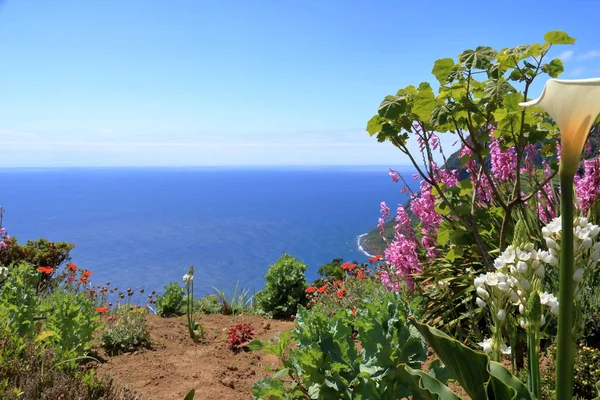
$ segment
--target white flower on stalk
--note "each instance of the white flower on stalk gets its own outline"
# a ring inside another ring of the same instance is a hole
[[[583,148],[593,123],[600,112],[600,78],[595,79],[567,80],[551,79],[547,81],[540,97],[534,100],[519,104],[524,107],[535,106],[543,108],[558,125],[561,136],[561,149],[560,172],[569,176],[575,176]]]
[[[535,275],[539,278],[544,278],[545,274],[545,268],[543,264],[540,264],[535,270]]]
[[[477,295],[483,299],[484,300],[485,300],[489,299],[490,295],[486,290],[480,287],[476,289]]]
[[[486,306],[486,304],[484,300],[479,297],[476,298],[476,303],[479,308],[485,308]]]
[[[478,345],[482,347],[484,353],[490,353],[492,350],[492,339],[490,338],[486,338],[488,339],[484,339],[483,342],[479,342]]]
[[[510,355],[511,353],[511,347],[506,345],[507,344],[502,344],[500,348],[502,354],[506,355]]]
[[[580,282],[583,278],[584,274],[584,270],[581,268],[580,268],[576,270],[573,276],[573,280],[576,282]]]
[[[187,284],[191,283],[193,280],[193,275],[189,274],[185,274],[183,277],[183,281]]]
[[[474,279],[474,284],[475,288],[479,288],[483,287],[485,281],[484,276],[483,274]]]
[[[527,272],[528,268],[527,263],[526,263],[523,261],[519,261],[517,264],[516,269],[518,272],[523,273]]]

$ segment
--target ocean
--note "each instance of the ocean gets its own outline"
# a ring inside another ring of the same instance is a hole
[[[0,203],[5,210],[3,225],[11,235],[17,236],[20,242],[44,237],[50,240],[76,243],[71,257],[78,266],[93,271],[92,284],[103,285],[110,280],[112,287],[161,291],[171,281],[180,281],[190,265],[194,265],[196,295],[214,293],[213,286],[231,294],[238,281],[241,288],[257,291],[263,288],[266,270],[285,252],[308,264],[307,280],[315,280],[319,266],[337,257],[365,262],[367,255],[360,251],[357,241],[358,236],[371,230],[377,223],[380,202],[385,200],[394,211],[395,205],[406,200],[406,196],[400,193],[401,186],[390,181],[387,167],[324,167],[314,168],[109,168],[0,169]],[[412,179],[413,169],[400,169],[408,182],[418,184]]]

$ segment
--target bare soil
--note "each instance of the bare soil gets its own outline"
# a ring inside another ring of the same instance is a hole
[[[242,351],[235,353],[226,347],[227,330],[239,323],[249,323],[255,330],[255,338],[272,339],[276,332],[294,328],[292,322],[271,320],[255,316],[242,316],[204,315],[200,319],[205,329],[205,339],[199,343],[194,343],[189,336],[185,316],[174,318],[163,318],[152,316],[148,318],[153,349],[140,351],[106,358],[107,362],[100,365],[97,369],[98,375],[109,375],[119,384],[135,391],[141,398],[151,400],[182,400],[193,387],[196,391],[195,400],[241,400],[252,399],[251,388],[258,379],[274,374],[265,368],[275,368],[279,363],[274,356],[264,354],[260,352]]]

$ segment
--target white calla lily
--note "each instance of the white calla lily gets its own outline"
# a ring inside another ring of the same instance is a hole
[[[519,104],[524,107],[535,106],[543,108],[553,119],[557,124],[561,133],[561,158],[560,165],[561,173],[570,176],[575,174],[583,148],[593,123],[600,112],[600,78],[593,79],[567,80],[551,79],[547,81],[540,97],[534,100]]]

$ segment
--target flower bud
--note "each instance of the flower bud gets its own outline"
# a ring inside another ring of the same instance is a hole
[[[479,296],[484,300],[485,300],[489,299],[490,295],[489,294],[486,290],[480,287],[476,289],[476,291],[478,295]]]
[[[476,299],[476,303],[479,308],[485,308],[486,306],[486,304],[484,300],[478,297]]]
[[[516,267],[518,272],[523,273],[527,272],[528,267],[526,263],[523,261],[519,261]]]
[[[583,278],[584,274],[584,270],[582,268],[578,268],[573,275],[573,280],[576,282],[580,282]]]
[[[506,317],[506,311],[503,309],[502,309],[498,311],[497,316],[498,321],[504,321]]]

